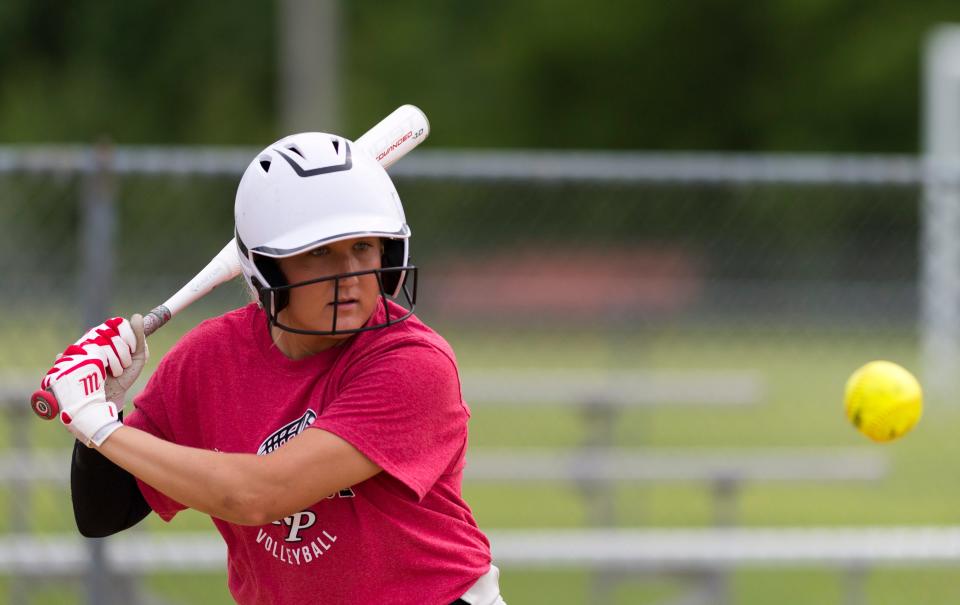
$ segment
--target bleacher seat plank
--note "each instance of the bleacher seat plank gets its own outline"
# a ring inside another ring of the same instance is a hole
[[[909,527],[713,528],[670,529],[583,529],[489,530],[494,560],[505,569],[588,569],[654,571],[703,571],[745,568],[751,569],[829,567],[895,567],[960,563],[960,526],[919,526]],[[219,534],[174,532],[162,534],[127,534],[106,540],[106,552],[111,568],[123,573],[172,573],[221,572],[225,570],[226,548]],[[89,563],[83,539],[75,535],[0,535],[0,573],[38,576],[81,574]]]
[[[464,397],[471,405],[497,403],[516,405],[591,406],[601,405],[614,406],[701,405],[731,406],[757,404],[766,396],[764,383],[758,373],[739,371],[688,371],[680,370],[646,371],[626,370],[595,372],[582,369],[528,369],[471,370],[464,372],[461,378]]]
[[[626,449],[590,448],[565,449],[518,448],[476,448],[468,450],[464,481],[489,482],[522,482],[555,481],[601,482],[632,481],[640,482],[736,480],[743,481],[818,481],[877,480],[885,475],[888,465],[886,457],[879,453],[858,448],[758,448],[742,449],[648,448]]]

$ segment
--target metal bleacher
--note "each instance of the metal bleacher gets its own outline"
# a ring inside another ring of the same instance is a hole
[[[560,450],[536,448],[474,448],[469,452],[465,483],[512,484],[534,482],[574,482],[591,503],[587,529],[488,530],[496,560],[506,574],[512,569],[585,569],[595,574],[599,582],[636,573],[665,573],[712,579],[699,602],[727,603],[724,582],[715,581],[732,569],[819,566],[845,570],[850,578],[847,602],[857,603],[861,593],[858,578],[872,566],[960,562],[960,528],[735,528],[737,492],[747,482],[791,481],[820,482],[878,480],[888,471],[885,458],[872,452],[840,448],[689,449],[640,447],[615,449],[610,439],[621,412],[633,406],[671,405],[744,406],[760,404],[764,395],[763,384],[750,375],[699,375],[699,382],[681,374],[622,373],[576,379],[576,374],[532,373],[527,381],[520,374],[487,372],[464,376],[464,395],[474,407],[551,405],[574,406],[592,426],[581,446]],[[216,572],[225,569],[225,547],[217,534],[130,532],[104,541],[102,556],[111,573],[125,578],[153,572],[177,573]],[[703,528],[642,529],[613,527],[614,487],[622,483],[643,484],[661,482],[696,482],[712,486],[715,526]],[[11,435],[21,434],[0,457],[0,483],[27,499],[29,486],[42,481],[65,485],[69,474],[69,451],[32,449],[24,437],[26,422],[36,422],[27,409],[26,398],[33,388],[33,377],[1,377],[0,392]],[[81,577],[91,569],[90,549],[79,535],[30,535],[23,519],[11,520],[10,533],[0,537],[0,573],[26,581],[35,576]]]
[[[841,569],[849,575],[846,604],[862,603],[862,574],[871,568],[950,564],[960,564],[960,526],[923,527],[735,528],[655,529],[576,529],[498,530],[489,532],[495,559],[503,570],[538,569],[691,574],[739,569],[814,568]],[[136,574],[150,572],[182,573],[215,572],[225,568],[226,550],[221,538],[213,533],[179,533],[162,535],[132,534],[108,540],[106,558],[115,574]],[[76,576],[85,572],[90,564],[82,539],[77,536],[46,536],[8,535],[0,538],[0,573],[27,577]]]

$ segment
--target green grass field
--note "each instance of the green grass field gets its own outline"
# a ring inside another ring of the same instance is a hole
[[[955,401],[929,401],[921,424],[902,441],[881,446],[872,444],[845,423],[841,400],[844,381],[851,371],[869,359],[888,358],[917,369],[916,337],[908,331],[889,330],[878,332],[822,329],[762,330],[670,327],[616,335],[520,331],[499,334],[443,331],[458,353],[461,367],[653,368],[759,371],[767,383],[768,397],[760,406],[734,409],[660,408],[626,412],[616,428],[616,446],[647,445],[696,448],[715,447],[834,446],[879,448],[891,458],[891,473],[877,483],[747,485],[742,492],[738,509],[743,525],[915,525],[960,523],[960,490],[952,472],[960,446],[954,436],[960,426],[960,408]],[[466,485],[465,494],[483,528],[576,527],[585,524],[585,509],[574,485],[559,484],[504,488]],[[542,408],[512,410],[507,406],[476,406],[471,426],[472,446],[573,446],[584,436],[577,412]],[[622,486],[616,493],[617,522],[623,526],[705,526],[711,522],[710,494],[707,485]],[[736,605],[778,603],[822,605],[843,602],[844,576],[826,566],[823,570],[739,571],[730,579]],[[949,603],[960,599],[958,568],[894,568],[870,571],[864,580],[869,604]],[[510,604],[588,604],[590,579],[586,573],[538,572],[502,568],[503,593]],[[230,603],[223,575],[148,577],[146,585],[172,603]],[[41,533],[73,530],[68,494],[62,490],[35,489],[33,529]],[[616,603],[644,604],[678,594],[685,581],[679,578],[632,577],[616,585]],[[148,531],[179,531],[211,528],[208,518],[188,512],[167,525],[152,516],[146,524]],[[35,421],[30,427],[30,442],[65,448],[70,439],[52,426]],[[50,588],[37,595],[36,603],[80,603],[76,588]],[[179,333],[172,329],[153,338],[151,367]],[[12,504],[6,496],[0,504],[0,528],[6,532]],[[0,363],[25,367],[44,363],[39,360],[0,358]],[[38,339],[38,349],[54,341],[52,335]]]

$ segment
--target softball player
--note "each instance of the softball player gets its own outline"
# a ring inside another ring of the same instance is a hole
[[[411,313],[416,296],[416,268],[407,263],[410,233],[397,192],[384,170],[372,159],[353,153],[348,140],[322,133],[303,133],[282,139],[258,153],[241,178],[235,204],[236,237],[244,276],[257,302],[201,323],[166,354],[125,420],[117,413],[148,356],[140,318],[107,320],[64,351],[42,383],[61,400],[61,420],[77,438],[72,465],[72,496],[78,528],[86,536],[106,536],[135,525],[152,510],[168,522],[185,507],[208,513],[228,546],[228,585],[233,598],[243,605],[320,603],[503,604],[488,544],[460,493],[470,411],[461,397],[456,361],[449,344]],[[389,299],[403,295],[411,311]]]

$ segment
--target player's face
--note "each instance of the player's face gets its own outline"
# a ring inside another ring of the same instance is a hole
[[[335,280],[328,280],[289,289],[290,303],[280,314],[281,322],[292,327],[316,331],[330,331],[333,326],[335,307],[336,309],[336,330],[350,330],[363,327],[375,309],[380,295],[380,290],[376,274],[339,278],[339,292],[335,295]],[[378,237],[362,237],[332,243],[292,257],[279,259],[280,267],[290,284],[341,274],[372,270],[381,268],[382,245]]]

